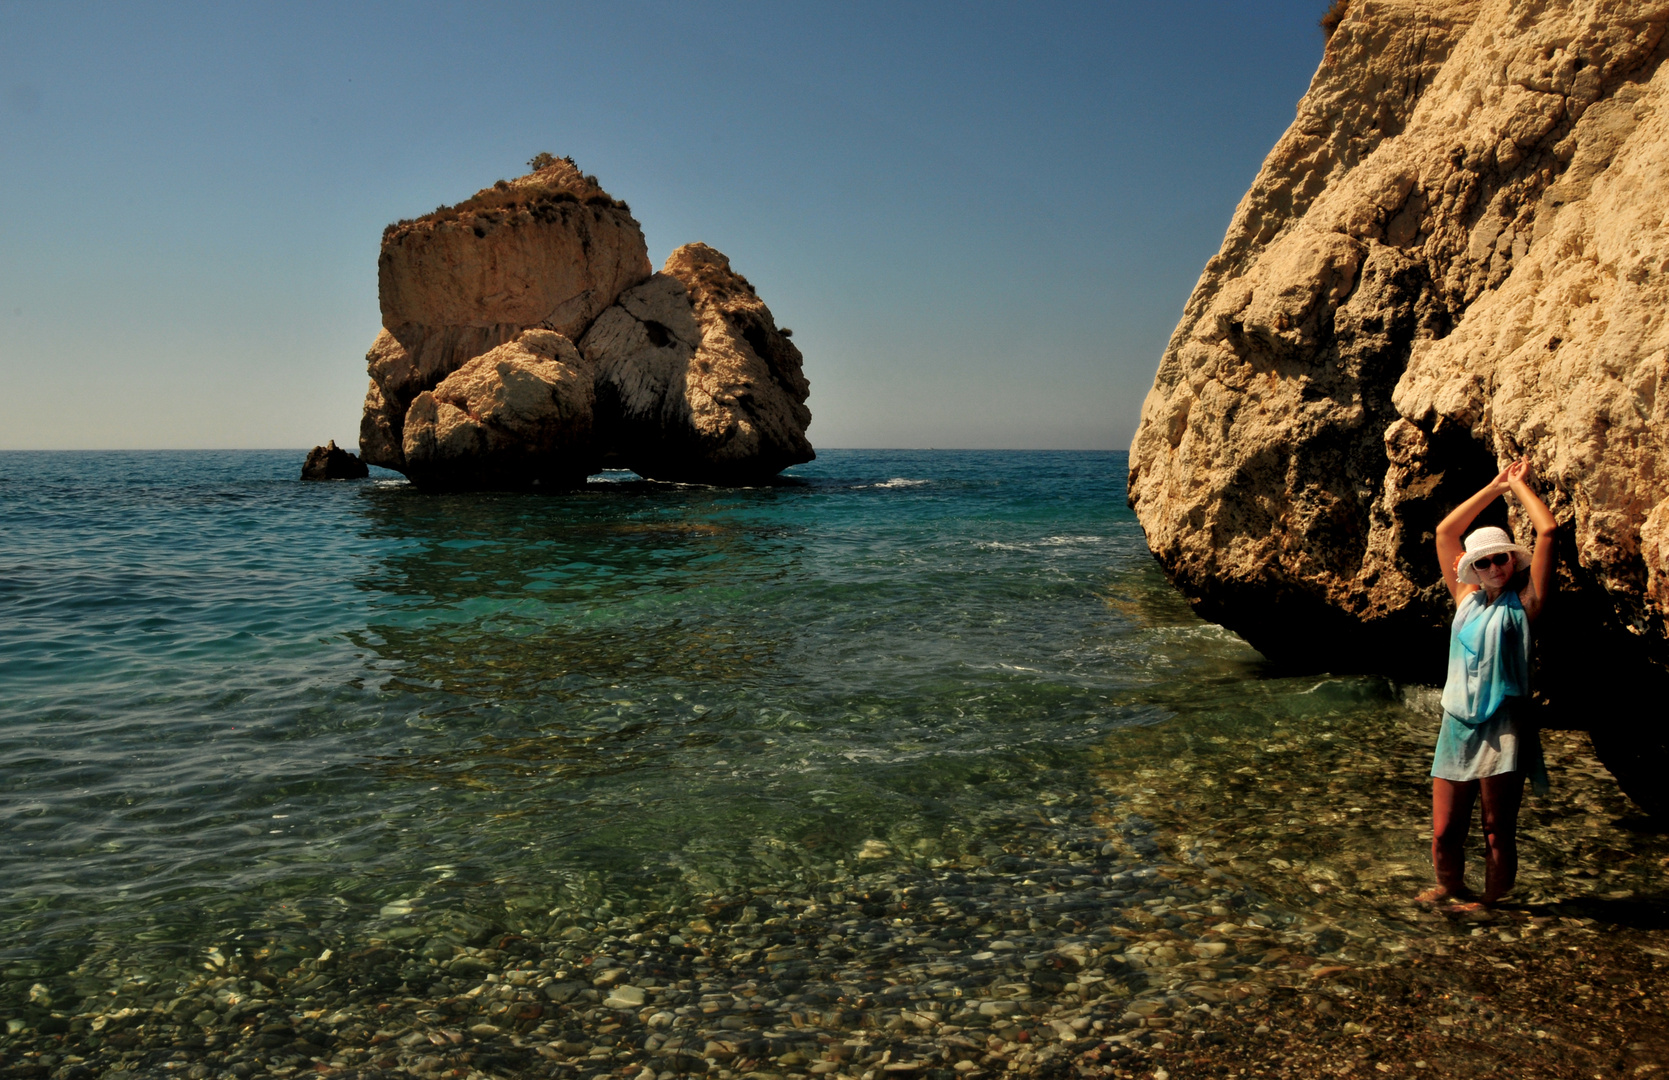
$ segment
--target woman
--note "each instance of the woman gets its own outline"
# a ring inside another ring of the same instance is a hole
[[[1442,698],[1444,715],[1433,762],[1433,824],[1432,857],[1438,884],[1418,897],[1425,902],[1452,900],[1472,909],[1497,902],[1512,888],[1517,871],[1516,827],[1525,778],[1531,778],[1538,790],[1546,790],[1546,778],[1539,738],[1528,711],[1531,624],[1541,615],[1553,589],[1555,519],[1527,482],[1528,464],[1522,460],[1507,467],[1488,485],[1449,514],[1437,527],[1436,546],[1445,582],[1458,608],[1451,627],[1448,676]],[[1503,529],[1485,526],[1467,535],[1463,549],[1460,537],[1487,505],[1510,491],[1526,510],[1537,534],[1534,553],[1515,543]],[[1464,882],[1464,851],[1473,805],[1481,794],[1486,850],[1484,893],[1477,904]]]

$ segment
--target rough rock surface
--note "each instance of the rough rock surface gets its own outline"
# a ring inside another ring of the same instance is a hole
[[[1355,0],[1334,35],[1295,121],[1271,153],[1189,301],[1160,365],[1130,456],[1129,495],[1159,562],[1205,616],[1233,628],[1276,661],[1441,679],[1449,605],[1432,549],[1434,523],[1510,460],[1527,456],[1561,525],[1561,600],[1540,629],[1541,682],[1554,721],[1597,724],[1664,682],[1669,658],[1669,188],[1669,50],[1666,0],[1593,0],[1562,4],[1497,0]],[[1529,523],[1515,512],[1509,525],[1526,536]]]
[[[576,340],[623,290],[647,278],[652,271],[639,225],[626,207],[564,159],[512,183],[503,181],[464,202],[385,229],[378,267],[383,329],[366,356],[371,380],[361,430],[361,451],[368,462],[404,471],[404,417],[415,401],[469,361],[533,328],[549,329]]]
[[[431,390],[419,394],[404,417],[403,450],[407,475],[422,485],[434,488],[473,487],[567,486],[582,482],[598,463],[592,441],[594,382],[592,368],[567,338],[555,331],[535,329],[468,361]]]
[[[364,460],[404,472],[417,484],[440,488],[576,484],[601,463],[623,463],[651,478],[706,483],[755,483],[815,456],[804,432],[810,421],[801,355],[745,278],[731,270],[727,257],[701,243],[675,250],[661,273],[652,276],[640,229],[626,209],[565,159],[533,174],[483,190],[467,202],[388,227],[378,273],[384,326],[366,356],[371,379],[360,427]]]
[[[300,479],[317,481],[364,478],[368,476],[368,468],[356,455],[340,448],[331,439],[326,446],[315,446],[305,458]]]
[[[815,457],[804,433],[810,421],[801,353],[780,329],[748,280],[733,271],[726,256],[699,242],[674,250],[660,273],[622,295],[619,302],[601,315],[579,346],[598,372],[599,413],[609,419],[602,441],[632,470],[657,479],[744,482],[771,477],[784,468]]]

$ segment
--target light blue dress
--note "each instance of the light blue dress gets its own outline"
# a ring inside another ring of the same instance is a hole
[[[1481,588],[1467,595],[1460,603],[1451,627],[1447,681],[1442,696],[1443,718],[1430,775],[1453,781],[1469,781],[1512,772],[1526,772],[1539,795],[1550,790],[1538,734],[1528,715],[1530,658],[1529,622],[1516,592],[1502,592],[1493,605]]]

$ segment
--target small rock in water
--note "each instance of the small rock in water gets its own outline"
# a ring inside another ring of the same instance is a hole
[[[318,481],[329,480],[362,479],[369,475],[368,467],[354,453],[340,449],[331,439],[325,446],[316,446],[309,452],[302,468],[301,479]]]
[[[605,1007],[618,1009],[639,1007],[643,1005],[646,999],[645,991],[639,987],[628,985],[618,985],[613,988],[610,995],[603,1003]]]

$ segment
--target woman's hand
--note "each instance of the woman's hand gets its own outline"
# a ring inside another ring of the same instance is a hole
[[[1508,466],[1501,475],[1505,478],[1509,485],[1515,482],[1528,484],[1529,464],[1527,459],[1521,459]]]

